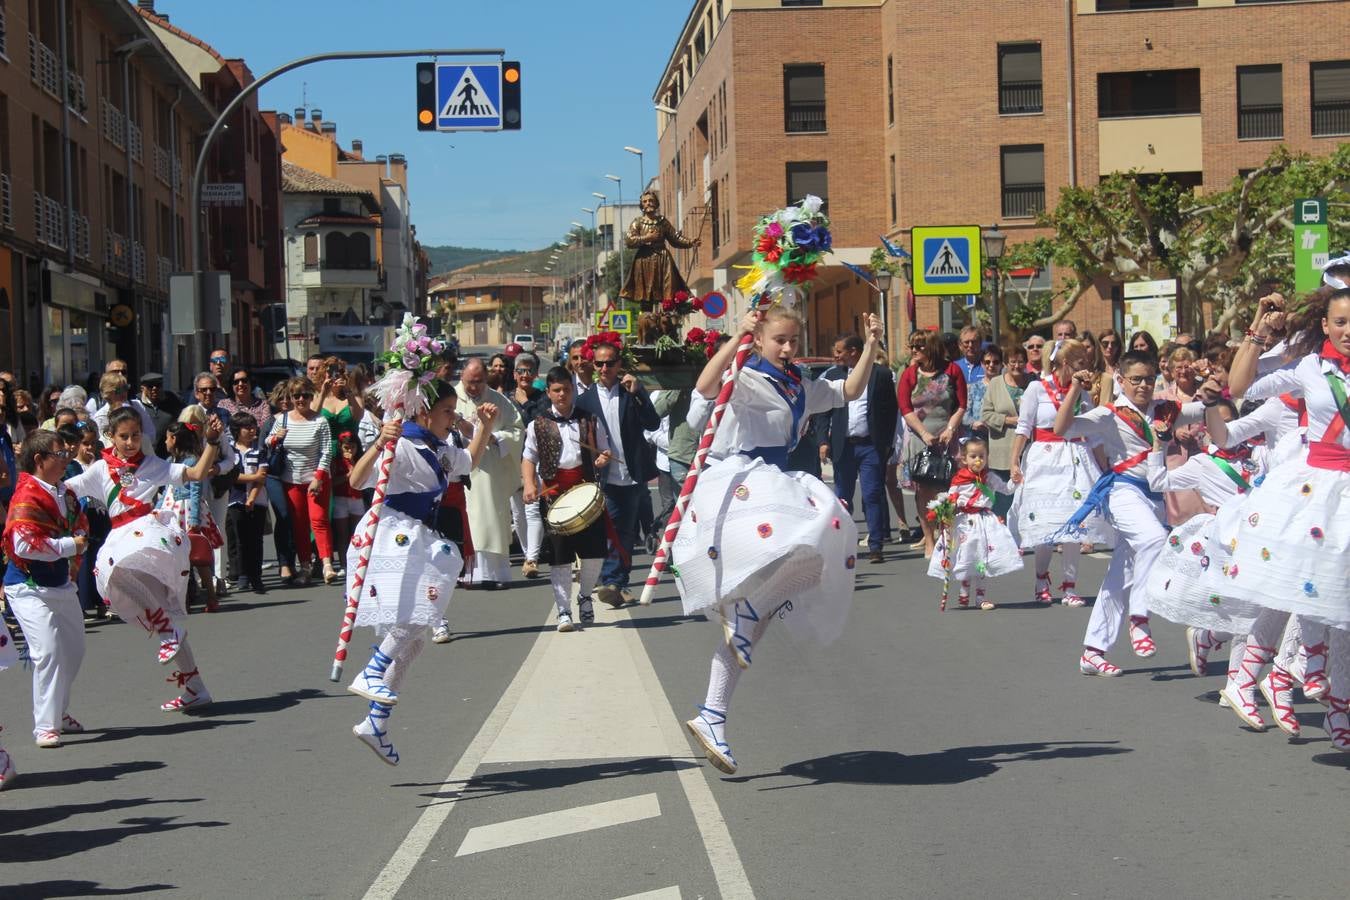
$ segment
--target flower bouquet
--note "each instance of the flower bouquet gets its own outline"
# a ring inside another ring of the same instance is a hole
[[[952,561],[955,551],[955,535],[954,524],[957,510],[955,503],[949,494],[944,494],[929,502],[925,517],[939,532],[939,547],[936,551],[942,553],[943,585],[939,611],[945,611],[949,595]]]
[[[395,332],[394,340],[389,350],[379,356],[378,361],[385,365],[385,375],[373,387],[388,418],[397,415],[410,418],[425,410],[430,394],[430,385],[447,345],[442,339],[429,336],[426,326],[417,322],[411,313],[405,313],[403,321]]]
[[[781,209],[760,219],[754,229],[754,247],[751,270],[736,283],[743,294],[759,297],[767,294],[771,301],[795,305],[801,286],[814,280],[818,263],[833,246],[829,220],[821,211],[822,199],[808,194],[799,204]]]

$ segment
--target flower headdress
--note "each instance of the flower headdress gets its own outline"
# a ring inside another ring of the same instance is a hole
[[[431,396],[430,384],[441,361],[438,356],[447,349],[444,340],[428,336],[426,326],[418,323],[410,313],[405,313],[403,321],[395,333],[395,338],[389,350],[379,358],[387,367],[386,374],[374,385],[373,389],[387,415],[400,414],[406,418],[411,418],[427,409]]]
[[[815,279],[817,262],[833,247],[829,219],[821,211],[822,199],[808,194],[799,204],[786,207],[760,219],[754,229],[754,247],[751,271],[736,283],[742,293],[756,297],[760,303],[780,302],[790,307],[795,305],[802,285]]]

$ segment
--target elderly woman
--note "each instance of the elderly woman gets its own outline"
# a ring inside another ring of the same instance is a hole
[[[910,338],[911,364],[900,376],[897,391],[899,409],[909,428],[909,436],[902,457],[913,478],[924,452],[949,456],[953,454],[967,402],[966,383],[958,365],[948,361],[941,336],[933,331],[920,331]],[[950,480],[932,480],[915,478],[915,495],[919,521],[923,531],[925,557],[931,557],[934,549],[934,530],[925,513],[929,502],[947,488]]]
[[[982,361],[986,387],[979,416],[988,430],[989,469],[1009,481],[1012,464],[1012,446],[1019,417],[1020,401],[1032,377],[1026,372],[1026,352],[1019,346],[1014,346],[1007,356],[1006,366],[1003,351],[994,344],[985,349]],[[998,515],[1005,517],[1012,502],[1012,494],[996,494],[993,511]]]

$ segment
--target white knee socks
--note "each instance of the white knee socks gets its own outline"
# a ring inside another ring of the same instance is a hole
[[[743,670],[738,664],[733,652],[725,641],[720,642],[711,660],[709,683],[704,706],[725,714],[728,710],[731,696]],[[761,611],[760,620],[754,624],[748,635],[752,649],[767,629],[771,616]],[[734,616],[735,612],[729,609],[728,614]]]
[[[392,660],[385,671],[383,681],[392,691],[399,691],[409,667],[425,647],[427,626],[423,625],[405,625],[399,624],[392,627],[381,643],[379,650]]]

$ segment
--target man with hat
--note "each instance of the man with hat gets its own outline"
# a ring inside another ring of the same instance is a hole
[[[152,421],[157,437],[155,444],[155,453],[160,456],[165,456],[164,437],[169,426],[174,423],[181,408],[174,410],[173,405],[174,398],[172,394],[166,395],[163,390],[163,374],[155,372],[147,372],[140,377],[140,403]]]

